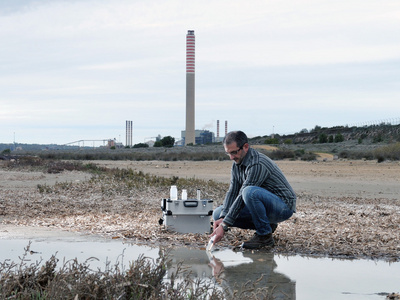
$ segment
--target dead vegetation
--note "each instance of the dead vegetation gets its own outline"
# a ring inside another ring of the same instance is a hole
[[[166,178],[137,172],[130,169],[100,169],[91,165],[90,169],[96,173],[91,180],[76,183],[62,182],[53,186],[39,185],[34,191],[6,189],[1,190],[0,211],[4,223],[28,226],[42,226],[60,228],[66,230],[101,234],[116,238],[125,238],[138,244],[197,247],[204,247],[208,239],[208,234],[181,234],[170,232],[157,223],[161,216],[160,200],[168,196],[169,186],[175,183],[180,190],[183,186],[191,195],[199,187],[202,191],[203,198],[222,199],[228,186],[211,180],[187,179],[175,177]],[[392,261],[399,260],[400,247],[398,243],[400,236],[398,225],[400,221],[400,203],[394,200],[384,199],[368,199],[353,197],[337,197],[329,196],[323,197],[310,194],[298,194],[297,213],[289,220],[280,224],[275,234],[276,246],[274,251],[278,253],[354,258],[377,258]],[[233,229],[220,245],[226,247],[236,247],[252,235],[252,231]]]
[[[158,259],[152,260],[142,255],[135,261],[131,261],[127,270],[119,264],[111,265],[108,261],[105,270],[91,270],[90,261],[96,258],[91,258],[84,262],[79,262],[75,259],[68,261],[64,261],[59,267],[59,259],[54,255],[46,262],[39,261],[29,264],[26,258],[30,245],[25,249],[25,254],[18,263],[8,261],[0,262],[0,299],[7,299],[127,299],[224,299],[224,292],[214,284],[199,280],[194,280],[187,274],[179,266],[169,279],[165,279],[166,270],[165,266],[168,262],[168,253],[161,254]],[[239,299],[252,299],[242,293]],[[175,282],[180,275],[184,280]]]
[[[354,258],[364,258],[383,259],[393,261],[399,261],[400,246],[398,242],[400,235],[398,228],[400,220],[400,206],[397,201],[384,199],[372,199],[366,200],[361,198],[351,197],[336,198],[332,197],[312,197],[308,195],[299,195],[298,213],[288,221],[281,224],[281,230],[277,232],[278,246],[277,251],[287,251],[291,253],[299,253],[307,255],[321,255],[333,257]]]
[[[192,178],[162,177],[126,169],[101,168],[94,164],[87,165],[64,162],[48,162],[44,165],[35,161],[34,165],[24,164],[10,165],[6,167],[22,171],[39,170],[49,173],[60,172],[91,172],[91,180],[75,182],[59,182],[54,185],[41,184],[34,188],[16,189],[0,188],[0,216],[2,223],[26,226],[41,226],[81,232],[101,234],[113,238],[127,239],[133,243],[171,247],[187,247],[204,248],[209,234],[180,234],[168,231],[157,222],[161,216],[160,199],[168,196],[171,183],[188,190],[190,196],[199,187],[204,198],[222,199],[228,186],[211,180],[207,181]],[[297,213],[289,220],[280,224],[275,234],[276,246],[273,251],[280,254],[313,255],[346,258],[368,258],[398,261],[400,257],[399,237],[400,205],[397,200],[336,196],[321,196],[301,192],[298,196]],[[141,257],[124,273],[119,266],[109,266],[104,272],[90,270],[86,262],[71,261],[63,264],[62,269],[55,269],[58,259],[54,256],[47,262],[28,265],[23,257],[20,263],[6,261],[0,263],[0,297],[10,299],[167,299],[224,299],[224,292],[200,280],[195,281],[189,277],[182,281],[164,281],[163,273],[167,258],[163,256],[156,262]],[[269,291],[251,285],[236,289],[232,299],[268,299]],[[219,245],[223,247],[238,248],[243,240],[250,238],[252,231],[233,229]]]

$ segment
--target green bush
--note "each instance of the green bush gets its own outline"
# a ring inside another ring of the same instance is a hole
[[[378,143],[383,142],[383,138],[381,134],[378,134],[378,135],[374,137],[372,142],[374,143]]]
[[[289,145],[293,143],[293,140],[291,139],[285,139],[284,141],[284,145],[285,144]]]
[[[136,144],[132,147],[135,148],[147,148],[150,146],[146,143],[139,143],[137,144]]]
[[[161,139],[161,143],[163,147],[173,147],[175,142],[175,138],[174,138],[170,136],[167,136]]]
[[[264,144],[279,144],[279,139],[275,138],[268,138],[270,139],[266,139],[264,142]]]
[[[339,133],[335,135],[334,140],[335,143],[343,142],[344,140],[344,138],[342,134]]]
[[[319,135],[319,143],[327,143],[328,141],[328,136],[324,133],[323,133]]]

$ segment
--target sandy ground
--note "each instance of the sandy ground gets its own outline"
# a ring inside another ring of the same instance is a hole
[[[332,256],[381,258],[389,260],[399,260],[400,247],[398,241],[400,237],[398,225],[400,221],[400,162],[387,162],[334,160],[329,157],[326,161],[305,162],[301,161],[281,161],[277,162],[298,195],[297,213],[288,221],[281,224],[275,234],[276,252]],[[89,186],[87,183],[91,176],[81,172],[64,172],[60,174],[50,174],[39,172],[8,171],[0,167],[0,238],[8,238],[18,236],[51,235],[52,229],[63,230],[67,233],[72,232],[79,232],[108,235],[114,238],[127,238],[137,242],[152,243],[169,243],[173,245],[200,246],[207,242],[207,235],[183,235],[167,233],[156,225],[144,226],[140,220],[145,219],[151,224],[156,223],[159,217],[159,201],[165,191],[136,191],[131,195],[124,195],[113,192],[108,195],[104,191],[104,184],[98,187]],[[229,183],[231,161],[177,161],[173,162],[153,161],[95,161],[96,164],[112,168],[128,168],[161,176],[178,176],[182,178],[212,179],[222,183]],[[244,239],[252,235],[250,231],[232,230],[226,238],[225,245],[229,247],[235,247]],[[65,192],[61,186],[49,194],[42,194],[37,191],[37,185],[51,186],[63,182],[72,183],[74,187]],[[144,203],[141,208],[131,206],[145,198],[151,200],[153,204]],[[136,210],[136,215],[122,212]],[[214,202],[222,201],[222,196]]]
[[[378,163],[375,161],[357,161],[335,160],[331,159],[327,161],[308,162],[302,161],[276,161],[297,193],[307,193],[322,196],[330,195],[337,196],[350,196],[366,198],[383,198],[400,200],[400,162],[390,162]],[[116,161],[114,162],[107,161],[105,162],[97,162],[97,164],[108,167],[131,168],[135,170],[162,176],[177,176],[185,178],[195,178],[207,180],[212,179],[220,182],[229,183],[230,177],[230,170],[232,163],[229,161],[208,161],[194,162],[190,161],[178,162],[145,161],[133,162]]]

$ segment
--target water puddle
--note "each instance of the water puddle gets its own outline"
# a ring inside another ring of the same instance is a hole
[[[194,277],[213,280],[229,291],[233,289],[236,283],[239,286],[246,282],[259,280],[260,286],[273,288],[275,299],[385,299],[387,293],[400,292],[400,262],[390,263],[381,261],[363,260],[343,260],[323,258],[314,258],[295,256],[281,256],[270,253],[262,253],[234,252],[230,250],[213,251],[211,256],[204,250],[197,250],[183,248],[170,251],[171,263],[168,267],[167,277],[174,272],[179,262],[184,262],[183,266],[188,268]],[[30,251],[26,257],[32,263],[41,259],[45,261],[55,254],[60,261],[77,258],[80,263],[91,257],[97,258],[90,260],[90,265],[93,270],[104,269],[108,261],[112,264],[119,263],[127,266],[130,260],[135,260],[143,253],[146,257],[157,258],[163,249],[153,248],[129,244],[119,240],[113,240],[90,236],[78,236],[74,235],[58,237],[56,235],[51,237],[40,237],[30,238],[20,237],[12,239],[7,237],[0,238],[0,262],[8,259],[15,262],[19,262],[30,240]]]

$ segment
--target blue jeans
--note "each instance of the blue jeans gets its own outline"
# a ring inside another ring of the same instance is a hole
[[[258,235],[265,235],[271,233],[272,231],[270,224],[275,224],[287,220],[292,216],[293,212],[278,196],[262,188],[255,186],[250,186],[243,188],[242,197],[245,203],[245,207],[241,210],[239,215],[232,226],[244,229],[255,229]],[[213,215],[213,220],[218,220],[223,209],[222,205],[214,210]]]

